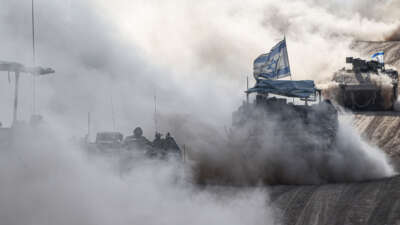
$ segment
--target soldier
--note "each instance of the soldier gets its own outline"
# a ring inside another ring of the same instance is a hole
[[[161,138],[162,136],[162,134],[157,132],[155,134],[155,138],[152,143],[152,148],[147,150],[146,154],[151,157],[159,157],[163,158],[165,156],[165,152],[163,148],[164,142],[165,141]]]
[[[173,137],[171,136],[169,132],[168,132],[165,138],[164,142],[164,146],[163,146],[166,151],[166,152],[171,153],[175,153],[180,154],[180,149]]]
[[[161,139],[162,135],[161,133],[156,132],[155,137],[155,138],[152,143],[152,145],[154,148],[161,149],[163,148],[163,140]]]
[[[126,137],[124,141],[124,146],[126,146],[129,150],[135,148],[140,149],[144,149],[150,147],[151,147],[151,143],[147,138],[143,136],[143,132],[141,128],[140,127],[136,127],[133,132],[133,135],[129,136]]]

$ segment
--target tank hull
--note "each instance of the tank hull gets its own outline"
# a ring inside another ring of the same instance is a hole
[[[362,85],[341,84],[339,87],[338,93],[335,100],[338,104],[344,107],[352,110],[381,111],[389,110],[390,111],[394,109],[394,106],[397,100],[398,92],[397,84],[392,86],[392,87],[385,90],[376,86],[371,84]]]
[[[253,136],[258,136],[259,139],[263,139],[263,136],[268,135],[272,133],[277,136],[286,138],[290,142],[286,142],[288,146],[280,146],[283,148],[294,148],[305,151],[314,150],[329,150],[335,139],[338,126],[338,115],[337,111],[329,101],[323,102],[309,106],[305,105],[286,104],[286,100],[268,99],[264,99],[253,104],[244,105],[241,109],[233,113],[233,128],[241,133],[244,128],[248,132],[253,132]],[[285,141],[281,144],[285,145]]]

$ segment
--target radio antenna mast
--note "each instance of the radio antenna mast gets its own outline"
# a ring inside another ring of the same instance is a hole
[[[158,128],[157,113],[157,104],[156,89],[154,92],[154,117],[155,129],[156,133],[158,132]]]
[[[111,113],[112,118],[113,130],[114,131],[116,131],[116,126],[115,115],[114,106],[112,92],[110,94]]]
[[[88,112],[87,117],[87,134],[86,139],[87,143],[89,143],[91,132],[90,134],[91,122],[91,114],[92,113]]]
[[[31,13],[32,31],[32,54],[33,66],[36,66],[36,52],[35,27],[35,15],[34,0],[32,0],[31,3]],[[36,114],[36,78],[35,74],[33,74],[32,79],[32,98],[33,103],[32,104],[32,108],[33,114]]]
[[[246,80],[246,103],[249,104],[249,94],[248,92],[249,88],[249,78],[247,75]]]
[[[32,3],[31,8],[31,14],[32,30],[32,49],[33,63],[35,67],[36,61],[36,51],[35,47],[36,49],[35,42],[35,18],[34,11],[35,13],[34,8],[34,0],[32,0],[31,3]]]

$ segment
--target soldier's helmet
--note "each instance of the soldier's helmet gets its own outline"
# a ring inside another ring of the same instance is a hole
[[[134,136],[137,137],[141,137],[143,134],[143,129],[142,131],[141,127],[136,127],[133,132]]]

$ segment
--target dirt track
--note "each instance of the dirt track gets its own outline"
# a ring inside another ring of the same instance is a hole
[[[279,208],[282,213],[280,217],[283,224],[292,225],[312,225],[316,224],[320,225],[365,224],[377,225],[378,224],[400,224],[400,176],[397,177],[370,182],[347,184],[337,184],[318,186],[276,186],[271,188],[271,199],[275,205]]]
[[[376,113],[370,112],[368,113],[357,113],[354,117],[354,126],[359,130],[361,134],[365,139],[381,148],[384,151],[391,157],[400,157],[400,112],[386,112]]]

